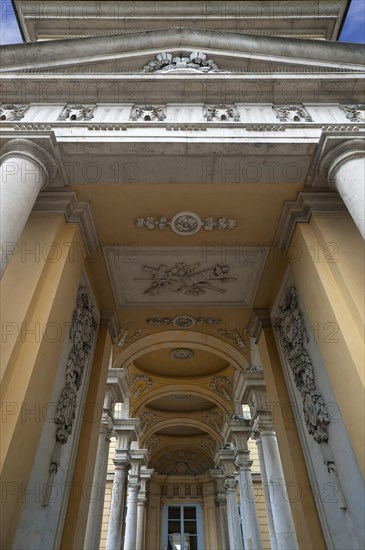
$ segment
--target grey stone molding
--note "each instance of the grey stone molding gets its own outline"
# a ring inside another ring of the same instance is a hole
[[[301,192],[295,201],[285,201],[274,238],[274,243],[287,254],[295,229],[297,223],[308,223],[312,214],[319,215],[333,215],[344,214],[348,215],[347,209],[340,196],[334,192],[329,191],[327,192]]]
[[[98,246],[98,240],[90,206],[88,202],[83,201],[79,201],[76,193],[68,191],[46,191],[41,192],[38,197],[33,208],[33,213],[44,214],[63,214],[69,223],[77,223],[80,227],[85,246],[87,252],[91,254],[93,249]]]

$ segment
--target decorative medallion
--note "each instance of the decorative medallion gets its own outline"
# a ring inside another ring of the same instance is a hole
[[[221,287],[238,279],[229,276],[229,266],[216,264],[214,267],[198,270],[199,262],[190,265],[183,262],[177,262],[169,269],[166,264],[156,267],[145,265],[140,268],[145,272],[150,274],[147,280],[150,280],[150,286],[144,290],[144,294],[148,294],[154,296],[164,293],[179,293],[187,295],[198,296],[205,294],[209,291],[225,293],[226,289]],[[134,280],[144,280],[139,278]]]
[[[222,319],[210,317],[205,318],[201,317],[195,318],[191,316],[185,315],[179,315],[174,318],[166,317],[155,317],[147,319],[147,323],[153,326],[168,326],[173,325],[180,329],[187,329],[192,327],[196,325],[201,325],[205,324],[210,325],[215,325],[220,323]]]
[[[86,287],[81,287],[78,292],[76,308],[73,313],[69,336],[72,343],[72,348],[68,356],[66,364],[66,382],[61,392],[57,405],[54,421],[57,426],[56,435],[56,440],[50,463],[48,480],[44,497],[44,506],[48,506],[50,499],[52,488],[54,478],[60,465],[61,451],[62,445],[66,444],[72,432],[76,415],[78,391],[82,383],[84,372],[97,330],[97,324],[94,316],[92,303]]]
[[[188,57],[179,56],[175,56],[171,53],[167,52],[162,52],[156,55],[155,59],[150,61],[143,68],[144,73],[158,72],[169,72],[181,70],[188,70],[196,72],[201,72],[206,73],[219,71],[218,67],[212,59],[208,59],[206,53],[195,51],[190,53]]]
[[[5,105],[0,105],[0,121],[17,121],[22,119],[29,105],[20,105],[9,104]]]
[[[350,120],[352,122],[364,122],[365,120],[365,104],[360,104],[362,105],[340,105],[340,108],[345,112],[346,116],[346,118]]]
[[[306,110],[303,105],[290,105],[286,106],[273,106],[277,118],[282,122],[312,122],[312,118]]]
[[[227,218],[223,217],[219,218],[208,217],[203,220],[196,214],[188,211],[184,211],[174,215],[170,221],[166,216],[161,216],[157,218],[150,216],[143,218],[141,217],[137,218],[135,223],[138,228],[153,230],[157,229],[163,231],[171,229],[177,234],[181,236],[190,236],[196,233],[202,229],[206,231],[219,230],[217,231],[231,230],[237,228],[237,220],[233,218]]]
[[[194,353],[191,349],[187,348],[174,348],[170,353],[170,357],[177,360],[187,360],[191,359],[194,355]]]
[[[131,121],[142,121],[146,122],[153,121],[163,121],[166,117],[165,110],[164,106],[148,105],[142,105],[138,106],[134,106],[131,113]]]
[[[89,121],[94,117],[93,113],[95,106],[71,105],[67,105],[59,117],[59,121]]]
[[[294,376],[295,383],[302,397],[304,417],[308,431],[314,438],[317,443],[327,442],[328,438],[327,427],[330,421],[328,410],[326,405],[319,391],[316,387],[313,365],[309,354],[303,344],[309,341],[306,330],[303,315],[298,306],[298,302],[295,288],[293,287],[288,289],[281,305],[275,318],[275,326],[278,332],[283,351]]]
[[[216,105],[205,105],[203,109],[204,111],[204,118],[209,122],[213,121],[226,122],[239,121],[240,117],[237,109],[235,105],[218,104]]]

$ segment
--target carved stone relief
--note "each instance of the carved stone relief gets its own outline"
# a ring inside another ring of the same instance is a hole
[[[304,345],[309,342],[303,315],[298,306],[298,301],[295,288],[291,287],[287,290],[274,321],[274,326],[277,330],[284,355],[292,371],[295,384],[301,395],[305,423],[308,431],[317,443],[321,445],[324,462],[338,490],[338,504],[341,509],[346,509],[346,503],[339,480],[334,458],[328,442],[328,436],[327,427],[330,421],[328,409],[321,393],[316,386],[313,365],[309,354]]]
[[[214,452],[215,454],[217,448],[217,444],[215,440],[210,436],[206,436],[201,439],[201,444],[203,448],[204,448],[208,451],[210,455],[214,455]]]
[[[186,295],[199,296],[209,291],[221,293],[225,293],[226,289],[221,286],[213,285],[212,281],[222,284],[227,284],[238,279],[229,276],[229,266],[216,264],[214,267],[198,270],[199,262],[190,265],[183,262],[177,262],[170,268],[166,265],[162,265],[157,268],[152,266],[144,265],[141,269],[145,272],[150,274],[148,278],[143,280],[148,280],[152,283],[143,293],[155,296],[164,293],[181,293]]]
[[[56,433],[56,440],[49,468],[49,476],[44,498],[44,507],[49,504],[52,488],[53,481],[60,464],[61,452],[62,445],[66,444],[72,432],[76,414],[77,402],[77,394],[82,382],[85,367],[97,330],[97,324],[94,316],[92,303],[87,288],[81,287],[78,292],[76,308],[73,313],[70,331],[69,335],[72,342],[72,348],[69,354],[66,365],[66,382],[61,392],[57,405],[54,421],[57,426]]]
[[[221,433],[223,426],[223,419],[222,415],[218,412],[212,411],[214,412],[209,412],[204,415],[204,419],[206,423],[212,427],[217,433]]]
[[[347,118],[352,122],[364,122],[365,120],[365,104],[360,104],[362,105],[340,105],[341,109],[345,112]]]
[[[61,114],[59,118],[60,121],[89,121],[94,117],[93,112],[96,106],[72,105],[67,105]]]
[[[240,349],[244,349],[245,347],[245,343],[243,339],[237,331],[228,331],[224,329],[220,329],[219,332],[221,336],[224,340],[229,340],[229,339],[233,340]]]
[[[220,323],[222,319],[210,317],[205,318],[201,317],[195,318],[191,316],[185,315],[179,315],[173,318],[167,317],[156,317],[150,318],[145,321],[152,326],[169,326],[173,325],[180,329],[185,329],[190,328],[196,325],[201,325],[205,324],[210,325],[215,325]]]
[[[151,453],[161,444],[161,440],[155,435],[152,435],[146,442],[146,446],[149,451],[149,453]]]
[[[175,214],[170,220],[164,216],[157,217],[149,216],[145,218],[141,217],[137,218],[135,223],[138,228],[153,230],[157,229],[163,231],[171,229],[180,236],[190,236],[196,233],[202,229],[206,231],[219,230],[217,231],[231,230],[237,228],[237,220],[232,218],[227,218],[223,217],[219,218],[208,217],[203,220],[195,213],[186,211]]]
[[[299,309],[295,288],[291,287],[287,292],[275,318],[275,323],[283,350],[294,376],[295,383],[302,396],[304,417],[308,431],[314,438],[317,444],[328,440],[327,426],[329,422],[329,415],[327,407],[320,393],[315,384],[314,370],[310,356],[304,346],[304,342],[308,342],[308,337],[306,331],[303,315]]]
[[[132,395],[132,396],[136,401],[138,398],[143,390],[145,394],[146,393],[151,389],[153,384],[152,380],[149,376],[145,375],[136,375],[132,380],[129,387],[133,388]]]
[[[228,122],[234,121],[236,122],[240,120],[240,117],[237,109],[235,105],[218,104],[216,105],[205,105],[203,109],[204,114],[204,118],[209,122],[213,121]]]
[[[0,121],[17,121],[22,119],[28,107],[27,105],[21,105],[7,104],[0,106]]]
[[[140,418],[141,426],[141,432],[144,433],[153,425],[157,423],[158,420],[156,414],[155,414],[151,411],[145,411]]]
[[[308,113],[304,107],[300,105],[284,105],[282,106],[273,106],[277,118],[282,122],[312,122],[312,117]]]
[[[232,385],[228,378],[225,376],[215,376],[212,380],[211,385],[211,389],[216,393],[222,397],[227,401],[231,401],[232,399]]]
[[[159,121],[163,121],[166,117],[165,110],[164,106],[160,105],[138,105],[133,107],[130,117],[132,121],[142,121],[146,122]]]
[[[150,61],[143,68],[144,73],[156,72],[167,72],[181,70],[191,70],[205,73],[218,71],[218,67],[212,59],[208,59],[206,54],[202,52],[196,51],[191,53],[190,53],[188,57],[181,56],[175,56],[171,53],[167,52],[162,52],[156,55],[155,59]]]

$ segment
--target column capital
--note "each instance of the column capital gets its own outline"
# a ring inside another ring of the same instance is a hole
[[[238,482],[235,476],[227,476],[225,479],[224,483],[224,487],[225,487],[227,493],[232,493],[236,494],[236,490],[238,483]]]
[[[7,141],[0,150],[0,162],[3,163],[8,158],[16,156],[33,161],[42,169],[45,175],[45,182],[42,188],[43,189],[48,185],[49,178],[53,176],[53,172],[57,166],[55,161],[51,154],[42,147],[33,141],[28,139],[19,138],[15,138]]]
[[[350,139],[346,139],[335,145],[328,151],[326,151],[325,147],[319,160],[319,177],[328,184],[331,188],[336,189],[334,175],[341,165],[348,160],[359,157],[365,158],[365,139],[356,139],[352,138]]]

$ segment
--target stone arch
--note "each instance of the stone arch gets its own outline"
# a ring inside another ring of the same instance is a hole
[[[174,417],[173,419],[167,420],[163,420],[153,425],[141,436],[141,441],[142,446],[145,440],[146,441],[154,434],[160,430],[164,428],[174,426],[183,425],[191,427],[195,427],[203,430],[217,441],[218,445],[223,443],[223,438],[215,431],[213,427],[206,423],[200,420],[194,419],[189,419],[185,417]]]
[[[217,355],[231,364],[236,369],[240,371],[244,370],[249,367],[249,364],[244,356],[232,345],[214,336],[208,334],[204,334],[204,338],[205,342],[202,342],[202,332],[183,330],[169,330],[156,332],[140,338],[131,344],[124,350],[115,353],[113,368],[128,368],[133,361],[146,354],[161,348],[168,348],[183,345],[210,352]]]

